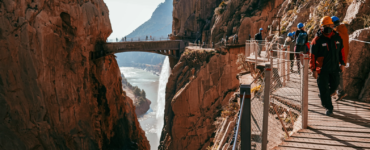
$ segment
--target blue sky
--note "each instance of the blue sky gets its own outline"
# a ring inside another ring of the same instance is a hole
[[[148,20],[149,20],[152,14],[159,4],[165,1],[166,0],[104,0],[109,10],[110,19],[113,31],[112,33],[108,39],[115,39],[116,37],[121,38],[127,35],[133,31],[135,29]]]

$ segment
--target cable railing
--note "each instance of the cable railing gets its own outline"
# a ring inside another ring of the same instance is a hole
[[[238,123],[235,129],[233,140],[233,150],[263,149],[261,150],[271,149],[277,146],[294,133],[301,129],[307,128],[308,106],[308,54],[289,51],[290,46],[283,46],[280,44],[264,41],[260,46],[259,43],[252,40],[246,42],[246,60],[255,64],[256,68],[264,68],[264,72],[259,75],[262,77],[256,77],[253,82],[249,85],[251,98],[247,99],[243,98],[240,105]],[[257,59],[250,53],[258,54],[258,46],[265,47],[265,58],[258,57]],[[243,130],[250,131],[243,137]],[[242,88],[241,84],[240,93],[244,93]]]
[[[168,41],[171,39],[168,37],[152,37],[148,36],[150,37],[136,37],[132,38],[126,37],[127,38],[118,39],[115,41],[106,41],[109,42],[138,42],[153,41]]]

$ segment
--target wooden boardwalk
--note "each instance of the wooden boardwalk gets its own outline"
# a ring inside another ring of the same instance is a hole
[[[325,109],[321,106],[321,102],[318,96],[319,91],[315,79],[310,76],[309,79],[309,112],[308,129],[303,129],[294,134],[274,149],[284,150],[287,149],[295,150],[302,149],[348,150],[352,149],[365,150],[370,150],[370,104],[349,99],[345,99],[338,102],[333,101],[334,110],[334,114],[331,118],[325,115]]]

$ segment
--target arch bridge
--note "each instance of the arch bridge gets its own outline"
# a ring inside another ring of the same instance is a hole
[[[176,64],[181,55],[185,48],[185,44],[184,41],[180,40],[170,40],[168,41],[149,41],[127,42],[123,42],[105,43],[100,46],[95,52],[91,54],[91,59],[96,59],[111,54],[127,52],[146,52],[155,53],[163,55],[169,56],[171,68]]]

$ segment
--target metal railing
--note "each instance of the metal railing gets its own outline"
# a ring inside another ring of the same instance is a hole
[[[254,62],[257,69],[257,63],[264,62],[265,64],[259,66],[264,67],[263,73],[250,84],[251,92],[251,97],[249,101],[243,98],[240,108],[238,122],[234,137],[233,150],[240,149],[244,150],[249,149],[263,149],[261,150],[271,149],[279,144],[299,130],[307,128],[308,112],[308,60],[309,58],[307,54],[291,52],[285,50],[291,48],[277,43],[266,42],[261,44],[252,40],[246,42],[246,53],[247,61]],[[251,53],[257,54],[256,46],[266,46],[265,58],[255,58]],[[249,130],[247,138],[243,138],[243,130]],[[239,129],[241,132],[240,140],[237,140]],[[245,120],[250,125],[242,125]],[[244,116],[249,114],[249,119]],[[243,144],[249,146],[244,148]],[[239,92],[242,93],[242,87]],[[250,106],[245,107],[246,104]]]
[[[120,39],[113,41],[106,41],[109,42],[137,42],[152,41],[168,41],[171,39],[168,37],[137,37],[129,38],[131,37],[127,37],[125,38]]]

